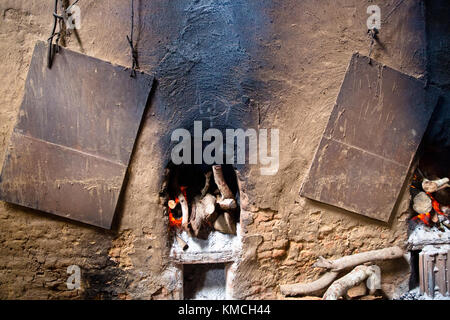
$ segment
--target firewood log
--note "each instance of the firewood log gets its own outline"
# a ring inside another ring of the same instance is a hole
[[[348,256],[335,260],[328,260],[322,257],[319,257],[319,260],[312,266],[316,267],[323,268],[334,271],[339,271],[348,268],[354,267],[361,264],[380,260],[384,260],[400,258],[404,256],[404,253],[402,249],[396,246],[391,247],[378,250],[374,250],[356,254]]]
[[[295,296],[313,294],[319,292],[327,287],[335,280],[339,273],[331,271],[326,273],[321,277],[313,282],[307,283],[302,283],[281,285],[280,288],[281,293],[286,296]]]
[[[210,194],[206,194],[205,197],[201,198],[199,196],[195,197],[192,206],[192,211],[190,219],[190,225],[192,229],[194,236],[203,239],[207,238],[211,229],[211,225],[217,215],[215,208],[216,204],[216,198]]]
[[[174,200],[169,200],[168,203],[169,208],[173,210],[177,206],[177,202]]]
[[[339,279],[332,283],[323,296],[323,300],[336,300],[347,292],[351,288],[357,285],[363,281],[371,277],[377,277],[379,273],[379,267],[375,266],[367,266],[361,265],[354,268],[351,272]],[[381,281],[372,279],[370,283],[378,283]]]
[[[223,175],[222,166],[220,165],[215,165],[212,167],[213,171],[215,182],[222,196],[222,199],[234,199],[234,196],[231,190],[227,184]]]
[[[210,170],[209,172],[205,173],[205,184],[202,190],[201,191],[201,197],[203,198],[207,193],[210,186],[210,182],[212,173]]]
[[[429,193],[433,193],[449,186],[448,184],[450,181],[450,179],[448,178],[442,178],[444,179],[440,179],[431,181],[427,179],[424,179],[422,183],[422,187],[424,191]]]
[[[431,211],[433,207],[432,206],[432,201],[428,195],[424,192],[420,192],[414,197],[413,202],[413,210],[420,214],[425,214]]]
[[[222,233],[236,235],[236,224],[232,215],[228,212],[224,212],[224,213],[218,216],[214,223],[214,229]]]
[[[182,228],[187,232],[189,232],[189,209],[188,204],[186,199],[182,193],[181,192],[178,196],[178,197],[182,212]]]
[[[204,207],[205,219],[208,222],[212,222],[211,215],[213,215],[215,213],[216,203],[216,199],[213,195],[209,194],[206,194],[200,201]]]
[[[232,211],[236,209],[237,207],[236,201],[233,199],[222,199],[220,198],[222,197],[218,196],[217,202],[219,206],[222,210],[228,211]]]

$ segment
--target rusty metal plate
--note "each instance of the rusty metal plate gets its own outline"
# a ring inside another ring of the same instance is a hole
[[[46,66],[46,44],[40,41],[35,47],[26,83],[24,98],[20,108],[18,120],[11,137],[0,177],[0,200],[47,212],[104,228],[110,228],[142,117],[147,103],[153,82],[153,76],[139,73],[136,78],[131,78],[129,70],[64,48],[56,55],[51,71]]]
[[[352,58],[334,108],[307,177],[301,189],[301,195],[311,199],[335,206],[382,221],[387,222],[394,208],[414,157],[439,97],[439,90],[430,86],[426,88],[423,82],[373,61],[369,64],[369,58],[355,54]]]

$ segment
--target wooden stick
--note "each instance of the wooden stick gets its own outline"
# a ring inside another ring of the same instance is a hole
[[[450,181],[450,179],[448,178],[444,178],[440,179],[431,181],[427,179],[424,179],[422,183],[422,187],[424,191],[429,193],[433,193],[437,191],[446,187]]]
[[[225,180],[223,175],[222,166],[220,165],[215,165],[212,167],[215,181],[222,196],[222,199],[234,199],[234,196],[227,184]]]
[[[432,201],[428,195],[424,192],[420,192],[414,197],[413,202],[413,210],[419,214],[425,214],[431,211],[432,209]]]
[[[177,202],[174,200],[169,200],[168,203],[169,208],[173,210],[177,206]]]
[[[181,206],[182,214],[182,228],[187,232],[189,232],[188,223],[189,225],[189,209],[187,201],[182,193],[181,192],[178,196],[179,201]]]
[[[216,198],[208,193],[205,197],[201,198],[197,196],[194,200],[192,204],[192,213],[190,219],[190,224],[192,229],[195,236],[201,239],[207,239],[208,235],[211,230],[211,225],[213,221],[216,216],[215,206],[216,202]]]
[[[212,173],[210,170],[209,172],[205,173],[205,184],[201,192],[201,197],[203,198],[207,193],[210,186],[210,181]]]
[[[224,213],[218,216],[214,223],[214,229],[222,233],[228,234],[232,234],[236,235],[236,224],[234,220],[232,215],[228,212],[224,212]]]
[[[332,283],[323,296],[323,300],[336,300],[344,294],[351,288],[352,288],[370,277],[375,277],[377,273],[377,266],[367,266],[361,265],[356,267],[348,274]],[[377,282],[376,280],[371,282]]]
[[[361,264],[374,261],[401,258],[404,254],[402,249],[396,246],[392,247],[360,253],[349,256],[344,257],[336,260],[328,260],[322,257],[319,257],[319,260],[312,266],[316,267],[323,268],[334,271],[340,271],[347,268],[354,267]]]
[[[288,296],[294,296],[311,294],[322,290],[327,287],[335,280],[339,273],[332,271],[326,273],[318,279],[310,283],[302,283],[282,285],[280,286],[280,290],[283,295]]]
[[[204,208],[205,218],[207,221],[208,222],[212,222],[210,219],[211,215],[213,215],[215,211],[216,205],[216,199],[213,195],[209,194],[206,194],[200,201]]]
[[[229,211],[235,210],[237,207],[236,201],[233,199],[220,199],[219,195],[218,197],[219,198],[217,201],[218,204],[222,210]]]
[[[181,247],[183,251],[188,249],[189,247],[187,243],[180,237],[177,235],[176,234],[176,239],[180,247]]]

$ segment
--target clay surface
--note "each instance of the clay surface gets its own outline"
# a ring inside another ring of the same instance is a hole
[[[0,202],[0,298],[43,299],[85,298],[130,299],[178,298],[179,288],[174,284],[168,257],[172,239],[168,239],[167,218],[159,199],[159,192],[170,153],[170,134],[174,128],[192,126],[194,118],[204,120],[204,124],[221,128],[280,128],[280,169],[276,176],[260,176],[259,166],[238,167],[241,199],[242,252],[234,274],[233,297],[238,298],[270,299],[283,297],[279,292],[279,284],[310,281],[318,278],[321,271],[311,267],[318,257],[335,258],[354,253],[396,245],[405,246],[409,196],[405,191],[389,222],[383,223],[299,197],[299,191],[329,118],[352,54],[358,51],[367,56],[369,48],[366,23],[368,17],[366,10],[371,1],[338,0],[287,0],[237,1],[183,0],[136,1],[138,8],[135,36],[141,69],[154,74],[157,81],[150,106],[144,116],[112,231],[107,231]],[[0,156],[1,162],[20,107],[31,56],[36,40],[47,40],[53,21],[50,1],[3,0],[0,4],[0,102]],[[423,0],[405,1],[396,8],[396,1],[380,0],[379,4],[386,17],[379,34],[380,42],[374,46],[371,58],[414,77],[424,77],[426,69],[426,44]],[[130,50],[126,39],[130,24],[130,1],[109,0],[81,1],[82,27],[64,38],[68,48],[120,65],[131,65]],[[408,276],[408,265],[400,260],[381,265],[383,289],[388,296],[393,296]],[[82,272],[82,287],[78,290],[68,291],[66,268],[71,265],[80,265]]]

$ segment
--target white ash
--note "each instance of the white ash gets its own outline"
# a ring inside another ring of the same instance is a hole
[[[444,232],[439,230],[435,227],[430,228],[422,224],[418,224],[409,236],[408,240],[408,244],[414,247],[423,245],[432,244],[446,244],[446,243],[450,244],[450,231],[446,227]]]
[[[176,241],[174,241],[171,250],[171,256],[177,255],[201,253],[203,254],[208,253],[232,252],[236,253],[240,252],[241,246],[241,237],[239,224],[238,222],[236,227],[237,231],[237,235],[224,234],[220,232],[216,231],[212,231],[209,235],[207,240],[204,240],[189,236],[187,232],[183,231],[179,236],[188,244],[189,248],[183,252],[183,250]]]
[[[450,245],[435,246],[431,245],[426,245],[422,250],[423,253],[430,254],[434,254],[447,253],[450,249]]]
[[[429,296],[426,294],[421,294],[420,292],[420,288],[418,287],[402,295],[398,300],[450,300],[450,296],[443,296],[439,291],[435,292],[435,294],[434,298]]]

